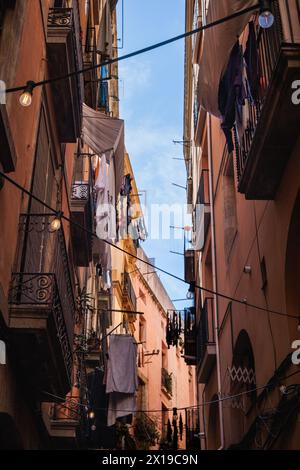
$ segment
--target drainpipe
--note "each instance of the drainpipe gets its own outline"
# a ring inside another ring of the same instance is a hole
[[[218,286],[217,281],[216,250],[215,229],[214,206],[214,193],[213,172],[212,149],[212,140],[211,117],[209,113],[208,118],[208,150],[209,172],[209,188],[211,211],[211,235],[212,257],[212,266],[213,288],[214,292],[217,292]],[[219,327],[218,300],[216,295],[214,295],[214,325],[215,331],[216,353],[217,376],[218,394],[219,400],[222,396],[222,389],[221,374],[220,359],[219,336]],[[219,407],[220,435],[221,445],[218,450],[224,449],[225,442],[224,435],[223,401],[219,401],[218,405]]]

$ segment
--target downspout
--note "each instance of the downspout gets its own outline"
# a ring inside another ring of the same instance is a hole
[[[217,277],[216,254],[215,224],[214,211],[214,191],[213,172],[212,149],[212,138],[211,119],[211,115],[208,113],[208,151],[209,173],[209,188],[211,211],[211,235],[212,257],[212,266],[213,288],[214,293],[218,291]],[[218,393],[219,401],[222,396],[221,367],[220,364],[219,333],[219,322],[218,301],[216,293],[214,296],[214,326],[215,332],[216,354],[217,376]],[[221,400],[218,404],[219,407],[220,435],[221,444],[218,450],[223,450],[225,445],[224,432],[223,403]]]

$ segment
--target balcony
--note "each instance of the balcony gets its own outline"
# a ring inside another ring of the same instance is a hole
[[[184,358],[187,365],[196,365],[197,354],[196,339],[196,324],[195,311],[195,307],[192,307],[184,310]]]
[[[50,225],[54,215],[44,214],[25,214],[20,216],[19,229],[19,240],[17,254],[17,270],[12,275],[9,297],[10,311],[10,328],[12,335],[12,347],[24,378],[24,382],[37,397],[44,390],[59,396],[65,396],[70,388],[72,365],[72,351],[75,304],[72,279],[63,229],[53,232]]]
[[[76,447],[76,443],[77,431],[80,425],[82,409],[80,405],[80,399],[77,397],[69,396],[65,403],[60,404],[52,403],[48,412],[48,419],[44,420],[50,436],[55,445],[56,448],[69,448]]]
[[[66,75],[82,68],[82,52],[80,40],[80,20],[77,2],[73,2],[74,8],[50,8],[48,17],[47,36],[47,52],[49,72],[50,78],[62,76]],[[83,95],[83,79],[82,75],[76,75],[65,80],[60,80],[51,84],[58,128],[59,137],[61,142],[75,142],[80,135],[81,127],[81,114]]]
[[[101,78],[99,82],[98,103],[98,110],[107,114],[108,114],[110,110],[109,107],[109,86],[108,81],[110,78],[110,66],[102,66],[101,69]]]
[[[282,2],[275,1],[272,6],[275,17],[275,22],[272,28],[265,30],[256,27],[260,65],[261,65],[261,90],[260,97],[254,105],[248,104],[248,123],[237,149],[237,166],[239,191],[245,194],[246,199],[270,200],[274,199],[287,163],[299,135],[300,107],[292,103],[292,82],[300,77],[300,37],[299,14],[299,2],[294,0]]]
[[[197,202],[194,213],[194,223],[195,231],[193,235],[193,245],[195,250],[199,251],[203,251],[204,249],[209,227],[211,218],[210,204],[209,189],[209,170],[203,169],[201,173],[200,181],[199,186],[197,198]]]
[[[126,308],[127,308],[135,312],[137,308],[137,300],[129,274],[126,272],[122,274],[122,286],[123,302]]]
[[[80,267],[88,267],[90,262],[92,259],[92,235],[86,231],[93,232],[94,210],[94,200],[92,188],[93,187],[91,179],[91,164],[90,159],[91,158],[79,155],[76,159],[74,173],[74,177],[72,186],[70,202],[71,220],[75,222],[71,227],[71,235],[74,248],[73,253],[75,264]],[[86,230],[81,229],[79,226],[83,226]]]
[[[84,92],[85,102],[90,108],[95,109],[97,108],[98,84],[98,76],[97,69],[92,69],[83,74],[84,80]],[[87,39],[85,47],[84,59],[83,63],[84,69],[88,69],[97,66],[97,53],[96,32],[95,27],[89,27],[87,30]]]
[[[194,250],[188,249],[190,250],[185,250],[184,257],[184,274],[185,282],[190,283],[194,282],[195,280],[195,254]]]
[[[172,374],[168,372],[165,368],[162,368],[161,373],[161,382],[162,390],[169,396],[167,397],[172,397],[173,387]]]
[[[2,30],[4,21],[5,15],[7,9],[14,9],[15,7],[16,0],[2,0],[0,4],[0,31]]]
[[[201,314],[200,320],[198,328],[197,349],[197,375],[199,383],[206,383],[210,375],[212,369],[215,363],[216,357],[215,334],[215,327],[213,311],[213,298],[206,298],[202,309]]]

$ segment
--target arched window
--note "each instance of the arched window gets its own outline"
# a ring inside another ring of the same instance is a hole
[[[256,387],[255,364],[253,351],[250,339],[246,331],[242,330],[239,335],[235,344],[232,365],[228,369],[230,380],[230,395],[237,395],[236,397],[231,399],[231,443],[238,443],[243,437],[246,431],[246,417],[250,412],[256,400],[257,392],[253,391]]]

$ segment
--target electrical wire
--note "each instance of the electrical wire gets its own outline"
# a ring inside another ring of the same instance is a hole
[[[268,389],[271,386],[269,382],[266,385],[248,390],[232,395],[228,395],[214,400],[208,401],[195,405],[184,407],[176,407],[177,411],[182,411],[195,409],[195,410],[203,407],[215,404],[243,396],[254,392]],[[116,409],[118,410],[107,408],[96,408],[92,411],[106,411],[104,410],[113,411],[117,411],[131,413],[150,413],[173,412],[174,407],[170,408],[163,409],[151,410],[131,410],[125,409],[127,410]],[[41,392],[56,399],[64,401],[66,399],[64,398],[45,391]],[[300,373],[300,369],[299,371],[284,377],[280,380],[286,380],[291,377],[299,373]],[[77,405],[79,406],[86,407],[82,403]]]
[[[25,188],[1,171],[0,172],[0,176],[1,176],[24,193],[38,202],[50,211],[57,216],[95,238],[98,239],[97,235],[83,226],[61,213],[57,213],[57,211]],[[205,292],[238,304],[261,311],[288,318],[292,318],[300,322],[300,316],[291,315],[287,313],[272,310],[235,298],[229,296],[223,293],[217,292],[211,289],[195,284],[195,288],[199,289],[200,291]],[[157,271],[158,271],[178,281],[189,285],[189,282],[182,278],[164,269],[152,264],[150,261],[145,260],[134,254],[107,240],[101,240],[113,248],[143,263]]]
[[[138,55],[143,54],[175,42],[192,36],[200,32],[204,31],[251,12],[259,9],[261,4],[257,3],[256,5],[249,7],[217,20],[190,31],[181,34],[155,44],[146,47],[121,56],[106,60],[96,65],[92,66],[63,75],[37,82],[31,81],[32,87],[35,88],[41,86],[70,78],[96,69],[134,57]],[[5,93],[12,93],[25,90],[28,84],[23,85],[7,89]]]

